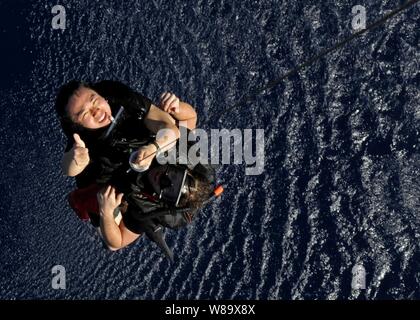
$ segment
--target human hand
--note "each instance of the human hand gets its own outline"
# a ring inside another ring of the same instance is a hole
[[[114,210],[121,204],[123,196],[123,193],[116,195],[116,189],[111,186],[107,186],[109,187],[104,188],[99,192],[97,194],[98,203],[99,205],[100,215],[113,215]]]
[[[89,155],[89,151],[84,142],[76,132],[73,136],[75,142],[72,149],[71,148],[72,154],[72,158],[75,162],[77,166],[81,166],[84,167],[89,164],[90,159]]]
[[[133,163],[141,167],[149,167],[155,156],[156,156],[157,148],[154,144],[150,144],[139,148],[137,155],[137,159]]]
[[[172,115],[176,113],[179,113],[180,109],[180,101],[178,97],[174,94],[169,92],[166,92],[161,95],[161,102],[160,100],[159,108],[168,113]]]

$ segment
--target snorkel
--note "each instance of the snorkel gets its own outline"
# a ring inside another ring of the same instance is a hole
[[[102,139],[107,139],[112,131],[115,127],[119,120],[124,110],[124,107],[122,106],[120,106],[120,108],[115,117],[115,118],[111,116],[111,124],[108,129],[103,136]]]

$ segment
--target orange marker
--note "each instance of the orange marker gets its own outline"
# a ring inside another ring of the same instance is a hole
[[[222,185],[218,185],[220,186],[217,186],[213,192],[215,197],[217,197],[221,195],[224,191],[224,189]]]

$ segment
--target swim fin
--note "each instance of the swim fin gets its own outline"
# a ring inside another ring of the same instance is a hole
[[[172,251],[168,246],[164,238],[163,230],[162,226],[151,223],[150,225],[149,223],[145,229],[145,232],[147,236],[151,241],[155,242],[164,253],[168,259],[172,262],[174,262],[174,255]]]

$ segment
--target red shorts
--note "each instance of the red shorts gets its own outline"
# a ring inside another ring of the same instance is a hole
[[[77,215],[81,220],[86,221],[90,220],[89,213],[94,213],[99,214],[99,206],[97,198],[97,194],[103,187],[96,184],[93,184],[85,188],[75,190],[69,193],[68,197],[68,201],[71,208],[75,211]]]

